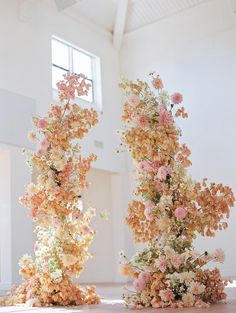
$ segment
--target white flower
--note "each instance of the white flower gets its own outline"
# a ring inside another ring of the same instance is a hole
[[[187,272],[184,272],[180,273],[181,279],[182,281],[187,282],[191,281],[195,276],[195,273],[191,271]]]
[[[184,294],[182,298],[183,301],[185,305],[189,306],[193,306],[194,302],[195,302],[195,298],[193,294],[189,293],[185,294]]]
[[[193,295],[198,295],[203,293],[204,292],[206,287],[202,284],[198,283],[200,282],[194,282],[194,281],[190,283],[189,289],[190,293],[195,294]]]
[[[223,250],[221,249],[216,249],[216,250],[213,255],[214,258],[216,262],[223,263],[225,259],[225,254]]]

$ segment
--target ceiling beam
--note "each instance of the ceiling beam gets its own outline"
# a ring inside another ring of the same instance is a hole
[[[127,14],[128,4],[128,0],[121,0],[117,1],[117,8],[116,19],[113,34],[113,43],[114,47],[118,50],[121,48],[124,34],[126,20]]]

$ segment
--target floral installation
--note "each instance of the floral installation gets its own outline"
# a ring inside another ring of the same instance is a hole
[[[213,237],[217,230],[223,230],[227,228],[226,218],[229,218],[230,209],[234,204],[234,196],[230,187],[214,183],[208,183],[206,178],[202,183],[194,181],[187,174],[186,169],[192,164],[189,159],[190,151],[186,145],[180,143],[181,130],[176,126],[175,119],[179,117],[187,118],[188,114],[181,105],[183,97],[180,93],[168,94],[159,75],[151,73],[151,86],[146,82],[139,80],[135,83],[124,78],[120,85],[126,97],[122,119],[125,126],[124,131],[118,131],[122,138],[121,152],[125,146],[131,154],[137,168],[137,175],[138,185],[134,192],[136,199],[130,203],[126,222],[133,232],[134,240],[139,243],[147,243],[146,247],[129,260],[122,251],[120,269],[121,273],[133,279],[133,291],[127,288],[123,296],[126,306],[133,309],[139,309],[145,307],[163,308],[170,307],[174,308],[187,307],[206,307],[210,304],[225,299],[226,295],[224,289],[228,282],[222,279],[218,269],[209,270],[204,267],[210,262],[224,262],[224,253],[220,248],[212,253],[206,252],[200,253],[194,249],[193,242],[197,234]]]
[[[89,186],[85,176],[91,167],[91,163],[96,160],[96,156],[92,154],[86,158],[81,157],[81,148],[77,140],[83,138],[98,121],[98,113],[93,109],[83,109],[73,101],[76,96],[86,95],[90,86],[86,81],[86,77],[82,74],[65,74],[63,80],[57,83],[60,104],[53,104],[45,118],[36,116],[32,119],[37,130],[29,132],[29,140],[38,141],[38,148],[35,153],[27,152],[29,166],[35,170],[37,174],[36,183],[32,182],[27,186],[26,191],[20,202],[30,210],[32,218],[36,225],[37,240],[34,246],[35,259],[28,255],[24,255],[19,263],[20,271],[23,281],[19,286],[15,288],[1,300],[1,305],[8,305],[25,304],[29,306],[75,305],[99,303],[100,299],[96,294],[94,285],[84,290],[74,282],[72,278],[78,278],[83,268],[84,262],[91,257],[88,248],[92,241],[95,233],[91,228],[90,221],[95,214],[95,210],[91,208],[84,211],[81,200],[81,191]]]

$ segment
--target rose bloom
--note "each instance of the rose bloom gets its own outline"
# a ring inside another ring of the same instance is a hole
[[[173,300],[175,297],[175,296],[171,289],[167,288],[169,289],[161,290],[159,293],[159,295],[164,302],[168,302]]]
[[[184,208],[179,207],[178,209],[177,207],[174,213],[176,218],[178,219],[182,219],[186,217],[187,215],[187,210]]]
[[[213,255],[214,258],[216,262],[223,263],[225,259],[225,254],[223,250],[221,249],[216,249],[216,250]]]
[[[140,103],[140,99],[139,98],[136,94],[131,94],[133,95],[130,95],[128,99],[128,103],[135,106],[139,104]]]
[[[139,292],[143,291],[144,290],[146,286],[146,282],[142,279],[138,279],[140,278],[136,279],[133,281],[133,285],[136,291]]]
[[[45,119],[39,119],[38,123],[38,127],[43,129],[44,128],[47,126],[47,123]]]
[[[175,93],[171,96],[171,100],[173,103],[174,104],[179,104],[183,101],[183,97],[182,94],[181,94],[177,92]]]
[[[198,282],[191,282],[189,288],[190,293],[195,294],[193,295],[198,295],[203,293],[204,292],[206,287],[202,284],[201,284]]]
[[[144,280],[146,282],[144,283],[149,283],[151,279],[151,274],[148,272],[143,272],[139,274],[138,279]]]

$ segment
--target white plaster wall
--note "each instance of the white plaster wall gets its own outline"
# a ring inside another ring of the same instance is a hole
[[[232,186],[236,194],[236,170],[235,166],[236,152],[235,136],[236,132],[236,125],[235,121],[236,111],[235,89],[236,83],[236,15],[231,11],[228,0],[214,0],[161,21],[129,34],[125,38],[125,42],[121,53],[122,67],[122,74],[132,79],[138,78],[146,78],[151,71],[160,73],[168,90],[182,92],[184,96],[184,104],[189,114],[189,119],[178,123],[183,129],[183,141],[187,143],[192,151],[192,157],[193,165],[189,172],[197,179],[207,177],[211,180]],[[218,247],[223,247],[226,253],[226,261],[222,268],[224,275],[236,275],[236,252],[233,246],[233,241],[236,235],[235,223],[236,219],[236,210],[232,209],[229,230],[220,233],[213,239],[199,238],[196,243],[197,248],[206,249]],[[129,247],[130,252],[135,249],[131,243]]]
[[[10,186],[11,182],[10,179],[11,177],[10,172],[11,168],[10,163],[10,152],[8,149],[4,149],[0,146],[0,174],[1,172],[0,179],[0,289],[8,289],[11,283],[12,279],[12,273],[11,268],[9,265],[11,261],[11,224],[10,226],[11,220],[11,195]]]

